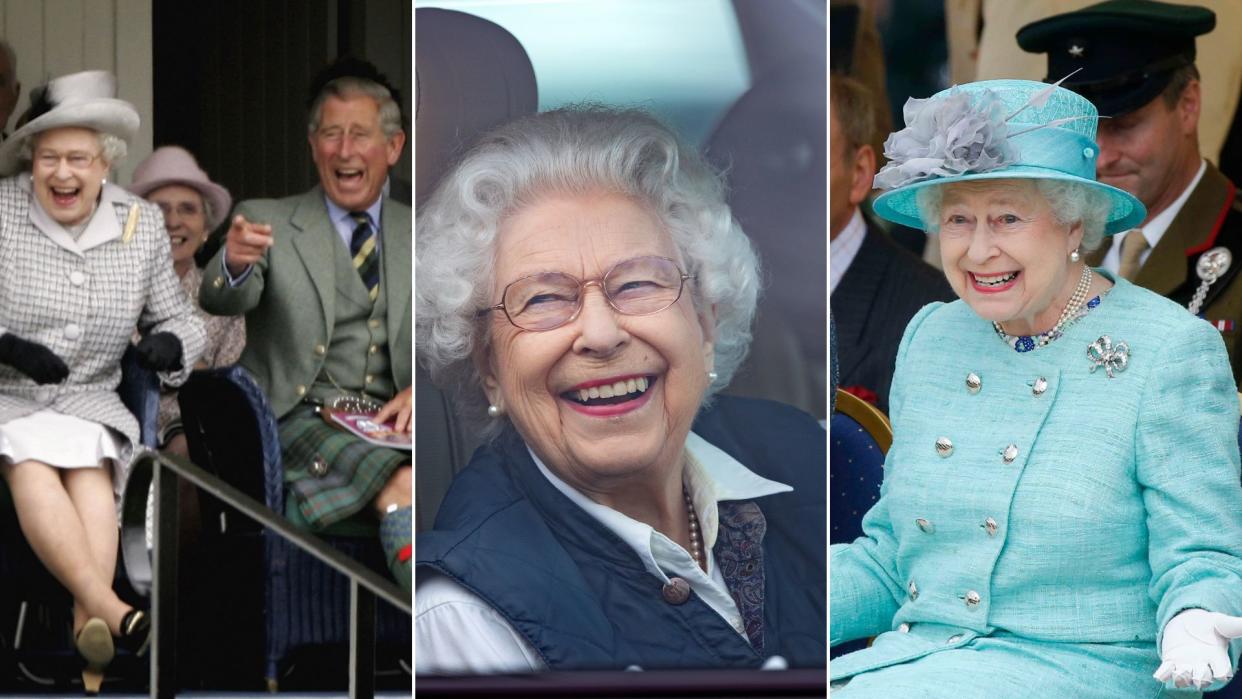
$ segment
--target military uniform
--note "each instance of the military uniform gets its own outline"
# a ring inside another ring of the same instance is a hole
[[[1061,14],[1028,24],[1017,32],[1017,42],[1026,51],[1048,54],[1047,82],[1064,79],[1063,86],[1090,99],[1103,117],[1116,117],[1140,110],[1159,98],[1177,72],[1195,64],[1196,37],[1211,32],[1216,26],[1216,14],[1207,8],[1140,0],[1110,0],[1075,11]],[[1242,257],[1242,210],[1235,185],[1210,163],[1197,185],[1134,277],[1132,282],[1168,297],[1212,323],[1223,334],[1235,380],[1242,381],[1242,358],[1239,354],[1236,322],[1242,314],[1242,283],[1235,283]],[[1107,239],[1103,247],[1087,256],[1088,263],[1098,267],[1114,241]]]
[[[1205,173],[1176,217],[1138,272],[1133,282],[1167,297],[1185,307],[1189,307],[1201,286],[1206,291],[1196,311],[1220,331],[1228,351],[1235,380],[1242,382],[1242,355],[1238,351],[1238,319],[1242,317],[1242,281],[1237,278],[1242,265],[1242,205],[1236,185],[1208,163]],[[1229,265],[1215,269],[1217,278],[1209,284],[1197,271],[1201,261],[1206,268],[1210,261],[1221,259],[1221,249],[1229,253]],[[1089,263],[1098,266],[1114,240],[1107,237],[1103,246],[1086,257]]]

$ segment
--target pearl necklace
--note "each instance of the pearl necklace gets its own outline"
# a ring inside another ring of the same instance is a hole
[[[690,554],[698,567],[705,570],[705,562],[699,524],[692,499],[687,489],[683,486],[683,495],[687,508],[688,516],[690,547]]]
[[[1084,265],[1080,279],[1069,301],[1063,310],[1056,324],[1049,331],[1033,336],[1011,336],[1006,333],[999,322],[993,322],[994,329],[998,336],[1018,352],[1028,352],[1033,350],[1037,347],[1042,347],[1059,338],[1064,327],[1076,320],[1089,292],[1092,280],[1092,272],[1088,266]]]

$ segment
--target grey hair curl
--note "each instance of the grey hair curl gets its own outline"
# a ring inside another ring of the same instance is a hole
[[[402,130],[401,109],[387,88],[371,80],[350,76],[335,79],[326,84],[316,97],[310,109],[308,124],[308,133],[313,134],[318,130],[321,121],[323,104],[329,96],[345,99],[359,95],[369,97],[375,100],[379,108],[380,128],[386,139],[390,139]]]
[[[708,397],[727,385],[748,351],[760,280],[757,255],[726,203],[721,178],[691,149],[680,144],[672,131],[644,112],[583,105],[538,114],[507,124],[483,136],[446,176],[418,214],[416,225],[416,354],[436,382],[451,391],[464,418],[489,439],[500,433],[499,419],[482,424],[486,402],[479,377],[470,358],[480,343],[489,341],[476,312],[489,304],[496,238],[503,220],[549,193],[615,192],[633,198],[654,213],[674,243],[694,280],[687,285],[697,309],[715,308],[714,367],[717,377],[707,390]]]
[[[1081,222],[1083,233],[1081,247],[1085,250],[1095,250],[1102,242],[1108,214],[1112,205],[1108,195],[1094,187],[1079,182],[1033,178],[1039,193],[1049,205],[1061,225],[1069,226]],[[938,232],[944,185],[922,187],[915,195],[919,215],[927,232]]]
[[[101,132],[95,132],[101,151],[100,157],[109,168],[123,161],[128,152],[127,143],[121,138],[112,134]],[[19,149],[20,159],[28,168],[33,161],[33,151],[35,142],[45,131],[40,131],[24,138]]]

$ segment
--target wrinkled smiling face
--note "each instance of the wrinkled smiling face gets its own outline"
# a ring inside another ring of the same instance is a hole
[[[390,167],[398,161],[404,141],[404,134],[399,131],[390,138],[384,137],[380,122],[379,105],[372,97],[356,95],[343,99],[330,95],[322,103],[318,128],[309,137],[313,160],[316,166],[320,182],[329,198],[341,208],[351,211],[364,211],[379,198]]]
[[[487,320],[490,345],[476,357],[489,400],[505,410],[529,446],[561,478],[588,494],[637,479],[653,478],[680,457],[687,434],[708,385],[707,372],[713,365],[712,320],[696,310],[689,280],[673,306],[647,316],[622,315],[612,308],[596,284],[584,288],[579,316],[562,326],[541,332],[523,330],[510,323],[502,311],[492,312]],[[676,247],[654,214],[624,196],[613,194],[547,195],[517,211],[501,224],[490,304],[500,303],[505,287],[515,279],[547,272],[562,272],[582,280],[598,280],[619,262],[642,256],[668,257],[686,269]]]
[[[955,292],[984,319],[1003,323],[1009,333],[1033,334],[1051,329],[1062,309],[1058,303],[1077,279],[1070,279],[1068,255],[1081,241],[1081,225],[1066,226],[1058,221],[1052,208],[1029,179],[963,182],[944,185],[939,221],[942,265],[947,279]]]
[[[149,193],[146,198],[160,207],[164,216],[166,229],[170,238],[171,251],[174,262],[183,262],[193,257],[204,241],[206,233],[206,215],[201,194],[196,189],[182,185],[166,185]]]
[[[57,222],[64,226],[74,226],[85,222],[93,212],[109,167],[101,156],[101,149],[97,133],[89,128],[65,127],[50,130],[34,135],[32,145],[32,183],[36,198],[47,213]]]

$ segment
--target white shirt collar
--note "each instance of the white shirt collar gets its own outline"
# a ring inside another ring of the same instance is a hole
[[[758,476],[725,452],[691,431],[686,438],[686,483],[698,517],[705,550],[709,558],[709,574],[714,568],[711,553],[719,530],[718,501],[745,500],[793,490],[790,486]],[[671,546],[685,552],[654,528],[608,507],[595,502],[560,479],[528,448],[533,460],[540,471],[561,493],[616,535],[639,556],[648,572],[665,581],[663,553]]]
[[[861,247],[867,231],[865,221],[860,209],[856,208],[850,220],[835,239],[830,240],[830,249],[831,257],[830,268],[831,292],[834,292]]]
[[[80,256],[88,250],[122,237],[123,229],[117,215],[117,204],[125,205],[129,203],[130,195],[126,190],[110,183],[104,183],[101,189],[100,199],[85,228],[76,237],[70,234],[63,225],[53,219],[43,208],[37,197],[33,194],[29,177],[21,177],[18,181],[19,187],[30,194],[30,205],[29,216],[32,224],[59,246]]]

